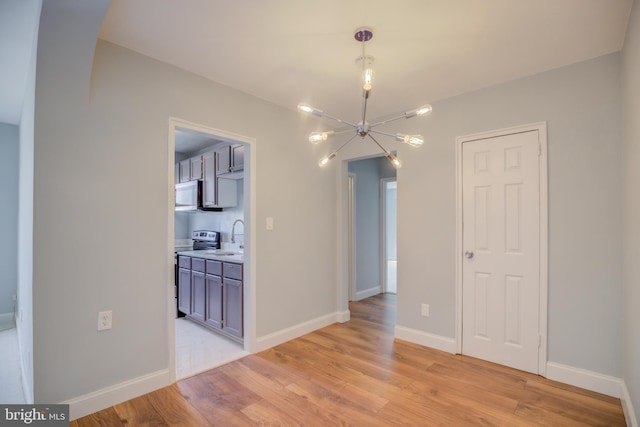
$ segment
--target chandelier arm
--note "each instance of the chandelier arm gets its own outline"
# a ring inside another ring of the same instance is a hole
[[[375,143],[386,155],[392,154],[382,146],[371,134],[372,133],[368,133],[367,136],[369,136]]]
[[[383,135],[391,137],[395,139],[397,135],[389,133],[376,130],[369,129],[370,134],[371,133],[374,133]]]
[[[349,122],[348,122],[338,118],[325,113],[324,112],[323,116],[331,119],[339,123],[348,125],[354,128],[357,128],[358,126],[359,125]]]
[[[393,117],[389,119],[375,123],[369,126],[371,128],[388,123],[394,121],[404,118],[409,118],[407,117],[406,117],[406,113],[403,113],[403,114],[396,117]]]
[[[347,140],[336,150],[332,153],[335,154],[336,154],[350,142],[359,134],[355,133],[352,137]]]

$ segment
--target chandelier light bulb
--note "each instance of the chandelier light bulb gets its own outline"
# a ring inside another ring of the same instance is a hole
[[[333,135],[334,131],[330,131],[326,132],[314,132],[310,134],[309,138],[309,142],[313,144],[317,144],[319,143],[327,140],[329,136]]]
[[[396,140],[405,143],[414,147],[419,147],[424,144],[424,140],[422,136],[423,135],[413,135],[397,134],[396,136]]]
[[[420,107],[416,110],[416,113],[418,116],[431,114],[432,110],[432,106],[428,104],[425,105]]]
[[[397,157],[390,153],[388,153],[386,157],[388,157],[387,158],[395,169],[398,169],[402,167],[402,163],[401,162]]]
[[[362,59],[362,68],[363,66],[362,77],[363,89],[366,91],[370,91],[372,87],[373,75],[373,56],[364,56]]]
[[[325,167],[329,162],[331,160],[336,156],[336,153],[334,152],[329,155],[323,158],[319,161],[319,166],[321,167]]]
[[[301,103],[297,105],[298,110],[305,113],[310,113],[317,116],[321,116],[323,115],[323,111],[315,108],[307,104]]]
[[[416,109],[405,112],[404,116],[408,119],[409,118],[416,116],[427,115],[431,114],[432,110],[432,106],[428,104],[425,105],[420,107]]]

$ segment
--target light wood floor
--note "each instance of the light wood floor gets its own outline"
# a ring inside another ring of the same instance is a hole
[[[449,354],[392,338],[395,315],[395,295],[385,294],[350,304],[352,321],[333,325],[257,354],[248,356],[226,365],[72,422],[70,426],[205,426],[209,425],[222,426],[331,426],[342,425],[365,426],[426,426],[433,425],[456,426],[490,425],[509,426],[571,426],[582,425],[625,426],[620,400],[545,379],[537,376],[468,357]]]

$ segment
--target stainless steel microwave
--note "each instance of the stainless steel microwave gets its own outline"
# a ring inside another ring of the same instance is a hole
[[[202,180],[195,180],[192,181],[181,183],[175,185],[175,211],[195,211],[203,208],[202,199],[203,195],[202,188]]]

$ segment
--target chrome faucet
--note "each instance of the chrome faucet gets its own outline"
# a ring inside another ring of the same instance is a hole
[[[236,243],[235,240],[235,227],[238,222],[242,223],[243,227],[243,233],[244,231],[244,222],[242,219],[238,219],[236,220],[235,220],[232,226],[231,241],[231,243]],[[243,247],[243,245],[240,246]]]

